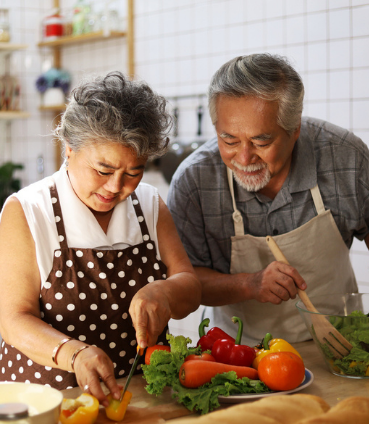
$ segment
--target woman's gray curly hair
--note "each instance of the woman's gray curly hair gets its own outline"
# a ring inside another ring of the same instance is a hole
[[[133,148],[138,157],[146,157],[150,159],[161,156],[166,152],[169,141],[168,135],[170,131],[172,122],[171,116],[166,110],[167,102],[165,98],[157,94],[144,82],[131,81],[120,72],[116,71],[80,83],[71,93],[70,100],[58,126],[54,131],[54,135],[63,143],[64,149],[66,142],[75,152],[93,143],[115,142]]]
[[[302,111],[303,107],[304,89],[303,83],[299,75],[288,62],[286,58],[276,55],[266,54],[253,54],[234,58],[223,65],[214,75],[209,86],[208,95],[209,111],[214,126],[217,121],[217,112],[216,105],[217,99],[220,95],[235,97],[252,96],[269,101],[275,101],[279,102],[278,123],[287,133],[292,134],[300,125]]]

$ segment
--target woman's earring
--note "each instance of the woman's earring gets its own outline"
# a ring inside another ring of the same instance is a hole
[[[68,167],[69,165],[69,157],[66,157],[65,162],[65,166]]]

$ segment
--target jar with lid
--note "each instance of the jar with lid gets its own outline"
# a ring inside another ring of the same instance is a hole
[[[13,402],[15,403],[8,403],[0,404],[0,423],[3,424],[30,424],[29,416],[28,407],[25,403]]]
[[[0,9],[0,42],[9,42],[10,40],[9,20],[8,17],[8,9]]]
[[[48,41],[56,39],[62,37],[63,35],[64,20],[62,16],[58,13],[56,13],[52,15],[45,18],[44,17],[43,24],[43,39]]]

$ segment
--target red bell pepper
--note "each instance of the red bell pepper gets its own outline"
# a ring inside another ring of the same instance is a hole
[[[232,320],[234,323],[238,323],[238,330],[235,342],[233,341],[222,339],[215,341],[212,350],[212,354],[217,362],[233,365],[250,367],[256,355],[254,349],[246,345],[241,345],[241,340],[243,328],[243,324],[239,317],[233,317]]]
[[[203,352],[212,349],[214,342],[219,339],[224,339],[235,342],[235,339],[230,336],[218,327],[214,327],[209,330],[205,336],[205,327],[209,327],[210,319],[206,317],[201,323],[199,327],[199,335],[200,339],[197,343],[197,346],[201,346],[201,351]]]

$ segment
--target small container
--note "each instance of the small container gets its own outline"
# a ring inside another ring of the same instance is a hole
[[[28,405],[22,403],[16,402],[11,403],[4,403],[0,404],[0,423],[23,424],[29,424],[28,415],[29,417],[28,410]]]
[[[8,9],[0,9],[0,42],[9,42],[10,40],[9,17],[8,19]]]
[[[312,296],[310,299],[312,303],[320,313],[316,313],[308,311],[300,299],[296,304],[297,308],[316,345],[321,353],[330,372],[336,375],[343,377],[362,379],[369,378],[369,294],[359,293],[347,293],[345,294],[328,294],[325,296]],[[328,346],[319,342],[315,335],[313,322],[314,316],[319,315],[326,319],[353,345],[353,349],[341,359],[334,358]]]
[[[62,16],[58,14],[55,14],[44,18],[43,23],[43,39],[49,41],[57,39],[63,36],[64,20]]]

